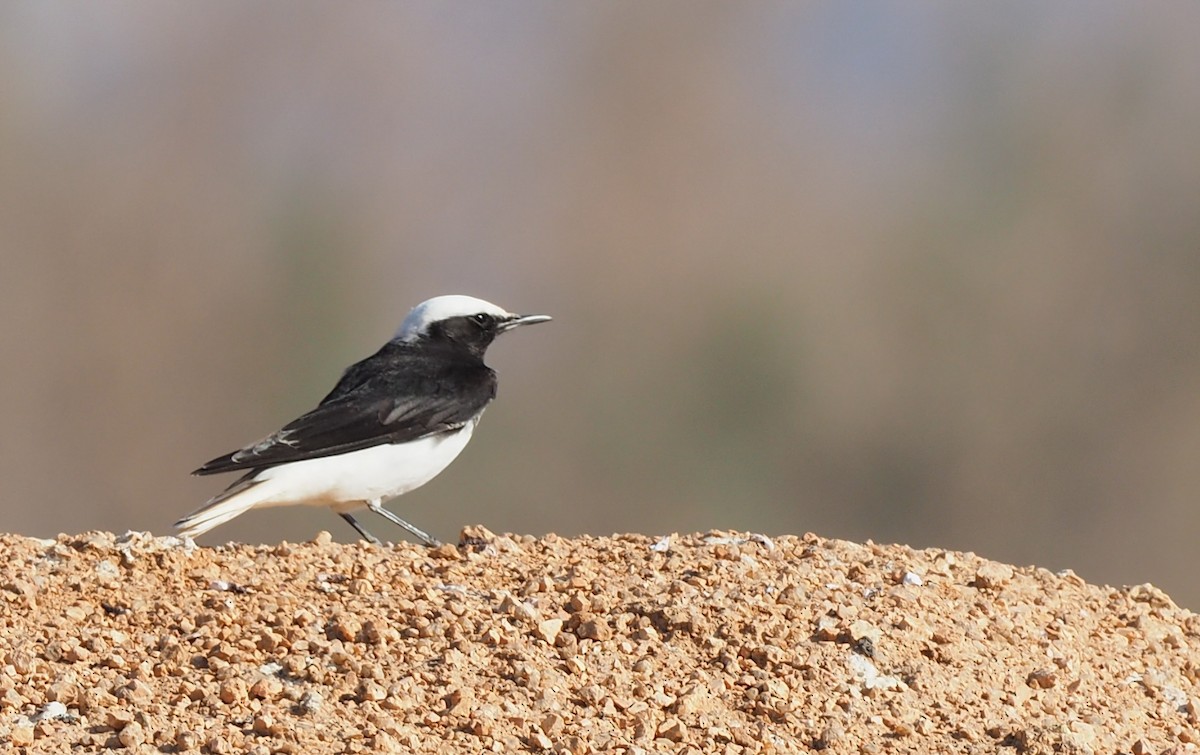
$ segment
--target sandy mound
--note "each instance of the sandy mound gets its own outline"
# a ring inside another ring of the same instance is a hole
[[[723,533],[658,540],[641,536],[578,539],[507,537],[469,528],[458,547],[337,545],[325,533],[309,544],[198,548],[171,538],[93,533],[50,541],[3,536],[0,584],[0,740],[37,754],[125,747],[137,752],[286,753],[390,752],[721,753],[801,752],[1156,753],[1200,746],[1200,621],[1152,586],[1117,589],[1086,584],[1074,575],[1005,566],[967,554],[796,537],[766,538]]]

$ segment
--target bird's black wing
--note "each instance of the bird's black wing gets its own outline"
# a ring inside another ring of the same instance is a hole
[[[496,394],[496,375],[478,359],[430,359],[403,344],[392,343],[366,359],[348,368],[334,390],[315,408],[266,438],[230,454],[213,459],[193,473],[203,475],[246,469],[256,469],[354,451],[386,443],[399,443],[458,429],[484,409]]]

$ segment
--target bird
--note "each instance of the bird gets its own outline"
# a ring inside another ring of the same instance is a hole
[[[379,351],[347,368],[335,386],[316,407],[261,440],[211,460],[192,472],[199,476],[241,471],[245,473],[203,506],[174,523],[181,537],[195,538],[251,509],[293,505],[326,506],[335,512],[369,542],[380,543],[352,514],[364,508],[391,521],[429,547],[441,545],[436,539],[383,507],[386,502],[425,484],[447,467],[467,445],[483,412],[497,394],[497,374],[484,363],[485,352],[496,337],[515,328],[551,320],[547,315],[515,315],[489,302],[469,296],[447,294],[424,301],[409,312],[392,338]]]

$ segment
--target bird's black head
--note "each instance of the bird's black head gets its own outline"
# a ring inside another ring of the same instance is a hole
[[[396,334],[396,340],[404,342],[418,342],[441,343],[461,348],[481,359],[487,348],[499,334],[523,325],[547,321],[552,318],[544,315],[515,315],[483,300],[465,296],[440,296],[422,303],[411,311]]]

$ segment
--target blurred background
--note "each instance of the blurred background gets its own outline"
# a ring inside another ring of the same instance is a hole
[[[465,453],[440,477],[391,508],[445,540],[473,522],[501,532],[662,534],[724,528],[962,549],[1013,563],[1074,569],[1092,582],[1159,584],[1184,605],[1200,607],[1196,570],[1200,493],[1200,6],[1094,2],[975,4],[780,3],[127,3],[96,6],[35,1],[0,4],[0,530],[44,537],[93,529],[162,533],[232,479],[188,476],[201,462],[261,437],[316,404],[348,364],[377,350],[413,305],[438,293],[467,293],[556,321],[502,338],[489,355],[501,392]],[[250,512],[200,542],[307,540],[322,528],[349,542],[355,533],[324,509]],[[390,540],[402,533],[372,518],[367,525]]]

